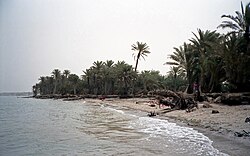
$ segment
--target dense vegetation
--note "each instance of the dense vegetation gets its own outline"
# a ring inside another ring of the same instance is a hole
[[[119,61],[115,63],[111,60],[94,62],[90,68],[83,71],[83,75],[80,77],[75,74],[71,74],[69,70],[65,70],[62,72],[58,69],[53,70],[52,75],[40,77],[39,82],[33,86],[33,90],[34,94],[40,93],[41,95],[52,94],[84,94],[107,95],[115,94],[120,95],[130,95],[139,94],[158,89],[168,89],[176,91],[182,90],[192,93],[192,84],[196,81],[199,85],[200,92],[241,92],[250,91],[250,45],[249,40],[250,13],[249,4],[244,9],[241,3],[242,11],[236,11],[236,16],[224,15],[221,17],[228,20],[223,21],[218,27],[218,29],[224,28],[228,28],[229,32],[226,34],[221,34],[216,31],[212,31],[208,30],[204,31],[199,29],[197,33],[193,33],[193,37],[182,45],[174,49],[174,52],[169,57],[165,65],[171,65],[171,69],[166,76],[160,75],[159,71],[143,71],[139,73],[137,69],[140,58],[144,58],[150,53],[148,44],[138,42],[132,45],[132,49],[135,53],[134,55],[136,63],[135,68],[123,61]]]
[[[80,78],[74,74],[70,74],[69,70],[64,70],[61,74],[60,70],[56,69],[52,72],[52,76],[40,77],[39,83],[33,86],[33,90],[35,94],[40,93],[41,95],[52,94],[84,94],[107,95],[114,95],[112,94],[121,95],[129,95],[135,93],[146,93],[151,90],[160,89],[173,89],[178,87],[172,86],[174,77],[171,74],[167,77],[160,75],[158,71],[144,71],[140,73],[137,73],[132,66],[128,64],[123,61],[119,61],[115,64],[111,59],[105,62],[99,61],[94,62],[90,68],[85,70]],[[177,86],[181,86],[179,83],[183,81],[183,85],[185,84],[183,79],[179,79]]]

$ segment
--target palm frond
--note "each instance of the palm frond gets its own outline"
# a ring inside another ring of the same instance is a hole
[[[242,30],[242,29],[239,25],[234,23],[230,21],[223,21],[222,24],[219,25],[218,28],[222,28],[222,29],[226,28],[230,28],[234,30]]]
[[[243,4],[241,0],[241,9],[243,17],[243,19],[244,17],[245,19],[244,14]]]
[[[168,62],[164,63],[164,65],[180,65],[178,63],[174,62]]]
[[[245,13],[244,18],[246,20],[246,24],[248,24],[245,26],[249,26],[250,24],[250,2],[246,5],[245,9]]]

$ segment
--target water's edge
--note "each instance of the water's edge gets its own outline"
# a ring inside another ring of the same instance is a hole
[[[230,155],[245,156],[249,155],[250,150],[250,146],[248,143],[249,141],[244,140],[241,138],[237,138],[229,134],[223,134],[217,131],[212,131],[203,127],[201,127],[197,125],[189,125],[188,122],[186,122],[176,118],[172,118],[165,116],[164,116],[159,115],[152,118],[155,118],[163,120],[166,120],[170,122],[175,123],[180,126],[182,126],[192,128],[203,134],[209,138],[212,142],[212,146],[219,150],[221,152]],[[128,109],[132,111],[136,111],[140,112],[146,116],[147,114],[148,113],[141,110],[136,110],[129,107],[126,107],[126,109]],[[124,108],[123,107],[111,105],[113,107],[120,109]],[[106,103],[104,104],[108,105],[110,104]]]

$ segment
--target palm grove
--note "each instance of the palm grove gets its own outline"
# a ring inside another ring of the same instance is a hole
[[[230,31],[226,34],[221,34],[216,31],[204,30],[198,29],[198,33],[193,33],[193,37],[182,45],[174,48],[174,52],[170,55],[165,65],[171,65],[170,70],[166,76],[160,75],[159,71],[143,71],[139,73],[137,70],[140,58],[144,59],[150,52],[149,46],[146,43],[138,42],[132,45],[132,51],[134,51],[135,67],[128,64],[124,61],[115,62],[111,60],[104,61],[95,61],[91,67],[83,71],[83,75],[80,77],[75,74],[71,74],[69,70],[65,70],[62,72],[58,69],[53,70],[51,76],[41,76],[38,83],[33,86],[34,95],[41,94],[41,95],[54,94],[82,94],[105,95],[120,95],[125,96],[146,93],[153,90],[160,89],[168,89],[176,91],[185,91],[192,94],[192,84],[196,81],[199,85],[199,90],[202,92],[241,92],[250,91],[250,41],[249,37],[250,15],[249,3],[244,9],[241,3],[241,12],[235,11],[236,15],[222,15],[222,19],[226,19],[217,28],[222,29],[226,28]]]

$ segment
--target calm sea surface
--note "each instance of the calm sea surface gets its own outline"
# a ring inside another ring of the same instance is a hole
[[[135,156],[166,155],[176,156],[183,155],[224,155],[212,146],[212,141],[207,137],[193,129],[179,126],[164,120],[146,117],[144,112],[133,111],[120,107],[111,107],[104,104],[100,105],[89,104],[82,101],[66,102],[59,100],[50,100],[28,99],[13,97],[0,97],[0,156],[38,155],[84,155],[88,156],[97,155],[137,155]]]

